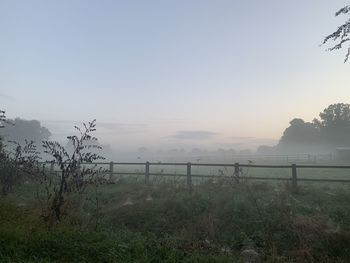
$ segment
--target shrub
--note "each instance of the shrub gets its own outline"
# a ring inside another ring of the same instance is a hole
[[[102,156],[92,152],[93,149],[101,150],[100,146],[96,145],[97,138],[92,136],[91,133],[95,131],[95,120],[87,124],[83,124],[84,128],[82,129],[76,126],[75,129],[79,132],[78,136],[74,135],[66,137],[72,145],[73,149],[70,153],[62,145],[57,142],[47,141],[43,141],[44,152],[53,158],[51,161],[57,163],[62,174],[57,176],[43,172],[39,178],[40,182],[44,187],[44,192],[46,208],[45,210],[44,218],[51,221],[60,221],[62,216],[66,201],[73,195],[81,196],[85,191],[87,186],[92,185],[96,186],[104,181],[102,168],[98,169],[96,164],[91,167],[82,166],[82,164],[86,163],[90,164],[97,160],[104,159]]]

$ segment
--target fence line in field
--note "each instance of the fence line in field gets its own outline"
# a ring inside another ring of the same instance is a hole
[[[230,178],[238,181],[242,179],[249,180],[268,180],[289,181],[292,183],[292,187],[296,189],[299,181],[312,182],[348,183],[350,182],[350,179],[335,179],[313,178],[300,178],[297,173],[298,169],[350,169],[350,166],[324,165],[305,165],[301,164],[279,165],[264,165],[232,163],[204,163],[178,162],[174,163],[168,162],[114,162],[110,162],[81,163],[83,165],[91,164],[94,165],[109,165],[107,172],[112,180],[113,175],[125,175],[144,176],[146,185],[149,183],[150,176],[175,177],[186,177],[186,182],[189,188],[192,189],[192,178]],[[266,168],[291,169],[291,176],[286,178],[280,177],[252,176],[246,176],[242,175],[242,168]],[[228,175],[215,175],[193,174],[192,171],[192,167],[233,167],[234,171],[232,176]],[[172,173],[154,173],[150,172],[150,166],[182,166],[186,168],[186,173],[182,174]],[[115,166],[131,166],[144,166],[144,172],[115,172]],[[51,162],[50,170],[53,172],[55,163]]]

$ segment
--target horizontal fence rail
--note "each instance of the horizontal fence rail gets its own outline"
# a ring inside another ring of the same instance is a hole
[[[237,163],[209,163],[173,162],[175,163],[167,162],[98,162],[94,163],[81,163],[81,165],[98,165],[109,166],[105,173],[109,175],[111,182],[114,175],[144,176],[146,184],[149,184],[150,176],[159,177],[182,177],[186,178],[186,183],[190,190],[193,186],[192,178],[208,178],[206,179],[220,178],[233,179],[237,181],[242,180],[255,180],[278,181],[290,181],[293,188],[297,189],[298,182],[318,182],[341,183],[350,183],[350,172],[349,175],[349,179],[327,178],[306,178],[298,177],[297,171],[301,169],[350,169],[350,165],[306,165],[302,164],[278,165],[243,164]],[[290,169],[292,175],[288,177],[266,176],[247,176],[242,173],[242,168],[282,169]],[[232,175],[196,174],[192,172],[192,167],[230,167],[234,169]],[[177,173],[151,172],[150,167],[153,166],[179,166],[184,168],[183,173]],[[123,172],[114,171],[117,166],[140,166],[145,169],[142,171],[131,172],[127,171]],[[50,171],[53,172],[55,164],[54,162],[47,162],[41,164],[50,164]]]

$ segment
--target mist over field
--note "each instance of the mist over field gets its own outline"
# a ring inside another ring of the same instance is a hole
[[[0,262],[50,262],[133,263],[137,262],[234,263],[350,263],[350,97],[349,80],[350,58],[350,0],[299,0],[289,1],[267,0],[132,0],[0,0]]]
[[[178,131],[170,135],[162,136],[148,132],[151,128],[148,124],[96,123],[95,130],[97,138],[102,138],[97,142],[104,157],[112,161],[150,161],[154,162],[171,161],[231,162],[240,157],[247,160],[257,157],[270,156],[273,161],[273,155],[277,159],[285,155],[288,162],[288,156],[296,156],[309,161],[317,156],[331,160],[335,158],[339,149],[345,151],[350,145],[350,104],[342,103],[337,103],[328,106],[311,121],[305,121],[299,118],[292,119],[281,135],[279,139],[265,139],[250,137],[240,137],[234,136],[228,137],[216,132],[194,130],[190,131]],[[43,124],[36,120],[26,120],[18,118],[7,120],[0,132],[5,141],[9,142],[13,141],[21,143],[28,141],[34,141],[41,150],[41,142],[45,140],[52,140],[71,147],[67,143],[67,137],[79,133],[78,128],[80,124],[76,122],[52,121],[43,122]]]
[[[273,146],[280,138],[284,130],[294,117],[310,121],[329,105],[342,102],[349,97],[347,79],[349,64],[338,63],[344,58],[344,52],[324,52],[330,45],[319,46],[326,35],[339,25],[340,18],[330,20],[330,14],[345,2],[313,1],[253,3],[234,1],[222,1],[218,6],[208,1],[178,1],[171,3],[162,3],[155,1],[151,4],[140,2],[136,5],[129,3],[108,1],[104,5],[94,2],[79,1],[73,4],[68,1],[47,3],[37,0],[19,4],[15,1],[2,1],[0,29],[4,40],[0,44],[0,102],[8,117],[12,119],[18,117],[28,120],[38,120],[52,132],[52,139],[61,141],[73,130],[73,126],[96,119],[98,137],[103,144],[109,144],[118,151],[134,151],[142,147],[159,150],[200,148],[204,150],[219,149],[255,150],[260,145]]]

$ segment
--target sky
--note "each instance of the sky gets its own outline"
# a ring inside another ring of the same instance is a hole
[[[262,0],[130,0],[126,1],[110,0],[0,0],[0,107],[12,118],[37,119],[50,129],[56,139],[62,139],[71,131],[74,124],[97,119],[98,136],[102,142],[125,149],[131,149],[143,146],[154,148],[185,147],[222,148],[248,148],[263,144],[271,145],[277,142],[290,120],[296,117],[310,121],[330,104],[339,102],[350,103],[349,63],[343,64],[345,51],[325,52],[326,46],[320,46],[324,37],[332,32],[349,17],[334,17],[335,12],[350,2],[338,0],[296,0],[290,1]]]

